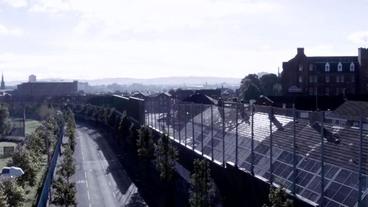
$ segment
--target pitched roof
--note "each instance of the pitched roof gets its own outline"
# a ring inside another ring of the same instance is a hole
[[[358,119],[362,116],[363,117],[368,117],[368,102],[360,101],[346,101],[335,110],[331,113],[332,116],[345,118],[349,119],[353,119],[357,120]]]

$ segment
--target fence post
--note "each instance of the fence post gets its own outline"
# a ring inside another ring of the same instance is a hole
[[[223,116],[222,121],[222,163],[224,167],[226,165],[225,160],[225,105],[223,102],[222,107]]]
[[[201,153],[202,157],[204,154],[203,150],[204,146],[203,141],[204,143],[204,138],[203,123],[203,112],[204,108],[202,103],[201,106]]]
[[[270,178],[269,180],[272,185],[273,181],[273,162],[272,164],[273,160],[272,158],[273,154],[273,137],[272,122],[273,117],[274,119],[273,109],[271,105],[269,116],[270,126],[269,124],[270,130],[270,134],[269,138],[270,136],[269,148],[270,148],[269,152],[270,152],[269,154],[270,158],[269,157],[270,164],[269,162],[270,174]]]
[[[235,119],[236,117],[235,128],[236,126],[235,136],[236,140],[235,141],[235,166],[238,167],[238,107],[239,103],[237,101],[236,103],[236,115]]]
[[[325,177],[324,168],[324,120],[324,112],[321,112],[321,145],[321,190],[321,197],[320,206],[323,207],[324,205],[324,175]]]
[[[359,175],[358,180],[359,178],[358,191],[358,207],[363,207],[362,198],[362,191],[363,179],[362,174],[363,156],[363,118],[364,117],[360,116],[360,138],[359,155]]]
[[[213,151],[214,146],[213,141],[214,141],[213,132],[213,105],[211,105],[211,160],[214,161],[214,149]]]
[[[293,180],[292,187],[294,196],[296,193],[296,178],[297,174],[296,165],[297,164],[296,161],[296,120],[295,105],[293,105]]]
[[[185,129],[184,136],[184,145],[187,146],[187,125],[188,121],[187,123],[188,114],[187,110],[187,106],[185,103],[184,107],[185,111],[185,116],[184,123],[185,121],[184,125],[185,123],[184,127]]]
[[[194,118],[193,107],[194,109],[193,104],[194,106],[193,102],[191,105],[191,109],[192,115],[191,114],[192,118],[192,150],[195,150],[195,133],[194,122]]]
[[[180,120],[181,122],[180,117],[180,104],[177,104],[177,122],[178,130],[179,142],[181,145],[181,129]]]
[[[170,129],[171,113],[171,100],[168,104],[168,109],[166,113],[166,124],[168,137],[170,137]]]
[[[154,104],[154,124],[156,131],[157,129],[157,116],[156,112],[157,108],[156,104]]]
[[[252,103],[251,108],[251,167],[250,171],[251,169],[251,173],[254,177],[254,106]]]

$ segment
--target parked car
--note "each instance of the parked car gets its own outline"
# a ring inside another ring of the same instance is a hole
[[[8,177],[13,178],[22,176],[24,173],[24,172],[21,168],[12,166],[13,167],[3,167],[0,175],[3,177]]]

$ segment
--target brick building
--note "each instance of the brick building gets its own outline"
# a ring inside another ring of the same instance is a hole
[[[360,95],[368,93],[368,49],[362,48],[358,48],[358,56],[327,56],[309,57],[305,55],[304,48],[298,48],[296,56],[287,62],[283,62],[283,70],[281,75],[283,90],[283,94],[297,93],[305,95],[323,95],[327,96],[346,95]]]
[[[78,84],[77,80],[72,82],[28,82],[18,85],[15,94],[19,96],[39,97],[52,96],[59,96],[72,95],[76,95],[78,91]]]

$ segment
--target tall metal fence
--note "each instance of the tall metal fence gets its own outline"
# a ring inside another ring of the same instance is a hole
[[[260,106],[255,105],[251,106],[237,103],[228,103],[220,105],[209,105],[189,103],[179,103],[173,102],[167,105],[153,101],[145,101],[145,124],[156,130],[167,134],[176,141],[206,158],[220,165],[230,163],[238,168],[274,185],[283,187],[289,192],[313,204],[321,206],[368,206],[368,122],[366,117],[350,117],[338,115],[332,112],[316,112]]]
[[[61,127],[61,129],[58,138],[52,157],[48,166],[46,177],[44,178],[41,192],[38,198],[37,205],[37,207],[46,207],[48,203],[49,197],[50,192],[56,166],[58,158],[60,154],[61,149],[62,139],[64,135],[64,127]]]

